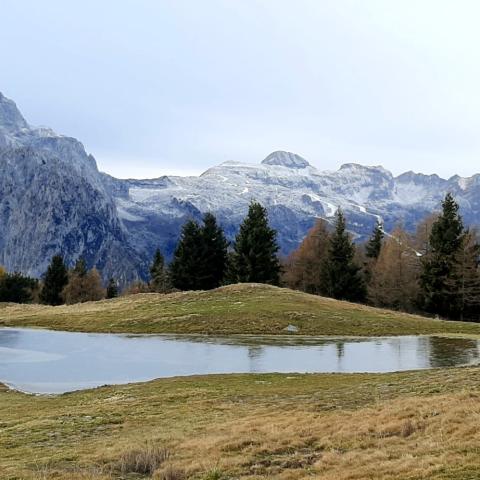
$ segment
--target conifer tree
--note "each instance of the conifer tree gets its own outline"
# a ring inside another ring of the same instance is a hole
[[[480,247],[476,239],[476,235],[470,231],[466,232],[461,246],[456,256],[454,267],[454,273],[448,281],[447,279],[447,285],[458,291],[459,319],[478,320],[480,312],[480,273],[479,269]]]
[[[116,298],[118,295],[118,287],[116,282],[114,278],[110,278],[106,289],[106,298],[109,299]]]
[[[205,213],[203,220],[203,225],[201,229],[201,245],[202,249],[201,260],[198,271],[199,277],[199,286],[205,290],[219,287],[222,283],[226,274],[227,262],[227,251],[228,243],[222,229],[217,223],[215,216],[210,213]]]
[[[52,259],[50,264],[45,274],[43,287],[40,296],[41,303],[52,305],[59,305],[64,303],[62,292],[68,281],[68,272],[61,255],[55,255]]]
[[[236,237],[232,259],[231,272],[232,276],[231,281],[236,282],[257,282],[278,285],[281,268],[277,255],[279,248],[276,241],[276,231],[271,228],[268,223],[267,211],[263,206],[256,202],[252,202],[249,207],[248,213],[240,227],[240,231]]]
[[[162,293],[166,293],[170,288],[168,274],[165,264],[164,258],[161,253],[160,249],[157,249],[154,255],[153,261],[150,270],[150,287],[153,292]]]
[[[77,260],[73,269],[73,273],[81,277],[85,276],[87,273],[87,266],[85,261],[82,257]]]
[[[360,267],[354,263],[355,248],[346,230],[346,226],[345,217],[339,208],[336,213],[335,225],[335,229],[329,240],[329,246],[328,253],[322,267],[321,278],[321,291],[323,295],[338,299],[352,301],[361,301],[365,299],[366,293],[366,287],[363,279],[360,273]]]
[[[180,290],[198,290],[202,288],[199,281],[199,265],[201,271],[202,257],[202,249],[201,230],[198,224],[194,221],[190,220],[183,225],[181,236],[174,253],[174,257],[170,266],[170,277],[173,287]]]
[[[456,263],[465,238],[465,233],[462,220],[458,212],[459,208],[452,195],[448,193],[442,203],[442,212],[432,226],[429,238],[428,251],[422,261],[422,272],[420,282],[421,286],[423,306],[426,311],[448,318],[454,319],[460,317],[461,307],[460,282],[457,275]]]
[[[33,299],[33,294],[38,287],[38,280],[25,276],[18,272],[10,273],[5,272],[4,274],[0,274],[0,302],[27,303],[31,303]]]
[[[382,246],[384,236],[384,232],[382,224],[378,220],[377,222],[371,236],[366,246],[366,257],[373,259],[378,259]]]

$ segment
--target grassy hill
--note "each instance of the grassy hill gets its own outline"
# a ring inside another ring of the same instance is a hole
[[[25,326],[88,332],[148,333],[236,334],[285,334],[287,325],[295,325],[300,335],[341,335],[364,336],[423,334],[480,334],[480,324],[437,320],[333,300],[286,289],[256,284],[238,284],[224,287],[211,291],[173,293],[168,295],[154,294],[141,294],[122,297],[115,299],[68,306],[53,307],[37,305],[4,305],[0,310],[0,326]]]

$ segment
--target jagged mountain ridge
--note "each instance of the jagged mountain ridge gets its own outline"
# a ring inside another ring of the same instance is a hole
[[[382,167],[369,167],[356,164],[345,164],[337,171],[320,171],[299,155],[288,152],[273,152],[258,165],[229,161],[213,167],[196,177],[165,176],[148,180],[120,180],[98,171],[95,160],[76,139],[55,134],[51,129],[30,127],[12,101],[0,94],[0,262],[10,270],[19,270],[37,277],[44,272],[51,256],[61,251],[70,265],[82,255],[90,266],[96,265],[106,278],[112,275],[124,282],[146,275],[148,264],[155,248],[161,247],[168,257],[172,252],[182,225],[188,218],[201,219],[203,212],[212,211],[217,215],[229,238],[233,238],[251,200],[257,200],[267,207],[272,225],[277,229],[282,253],[286,254],[296,247],[317,218],[331,218],[339,205],[346,212],[349,229],[357,239],[364,239],[371,231],[377,219],[382,219],[387,231],[400,221],[407,229],[413,229],[419,220],[439,207],[440,201],[447,191],[452,192],[460,203],[466,224],[478,224],[480,219],[480,175],[464,178],[455,176],[447,180],[434,175],[425,175],[408,172],[396,177]]]

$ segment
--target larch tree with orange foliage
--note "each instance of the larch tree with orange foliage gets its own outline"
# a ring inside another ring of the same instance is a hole
[[[413,311],[419,294],[419,288],[418,279],[420,267],[420,254],[413,248],[411,239],[402,228],[397,227],[384,242],[378,258],[372,269],[368,292],[369,301],[375,306],[407,311]]]
[[[315,224],[309,231],[304,239],[298,249],[291,253],[285,262],[283,280],[286,285],[290,288],[314,294],[320,294],[320,275],[322,266],[327,254],[329,243],[329,230],[327,222],[322,219],[318,219]]]

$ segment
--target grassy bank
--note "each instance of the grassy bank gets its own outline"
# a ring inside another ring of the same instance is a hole
[[[53,397],[35,397],[0,389],[0,478],[5,479],[103,480],[117,478],[196,479],[273,478],[294,480],[311,476],[325,480],[396,479],[474,479],[480,468],[480,370],[474,367],[380,375],[235,375],[165,379],[142,384],[103,388]],[[141,465],[149,468],[142,476],[133,474]]]
[[[300,335],[395,335],[440,333],[455,334],[480,334],[480,324],[442,321],[332,300],[295,291],[262,285],[246,284],[224,287],[213,291],[176,293],[168,295],[152,294],[139,294],[115,299],[70,306],[51,307],[38,305],[4,305],[0,310],[0,326],[26,326],[86,332],[230,334],[284,334],[288,325],[296,326]]]

